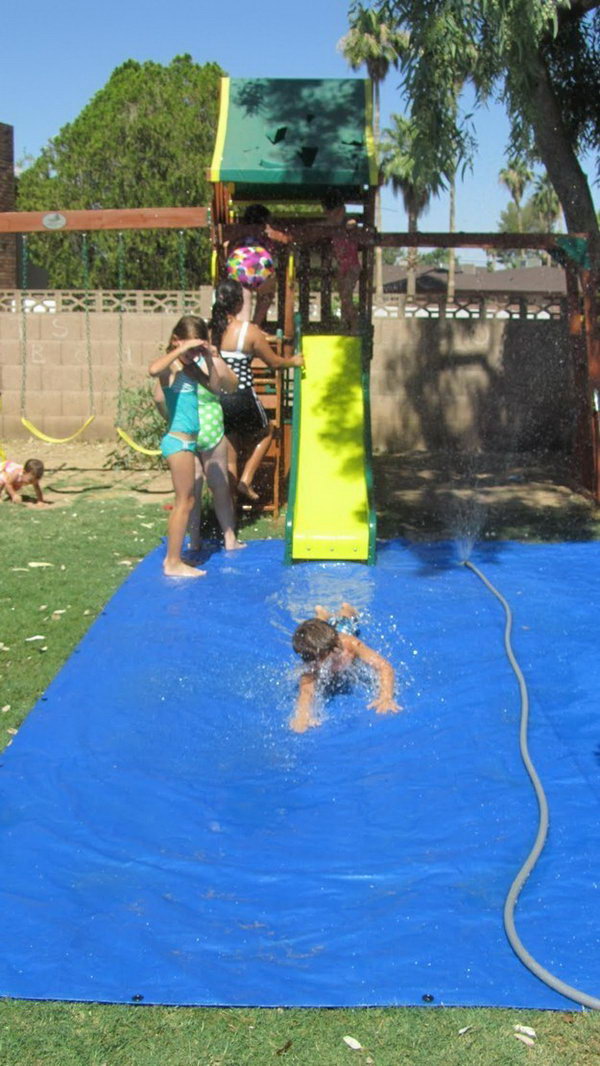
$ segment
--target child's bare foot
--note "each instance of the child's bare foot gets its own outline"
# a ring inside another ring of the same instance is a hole
[[[358,614],[357,609],[350,604],[344,601],[341,605],[339,613],[341,617],[355,618]]]
[[[306,717],[294,717],[290,722],[290,728],[297,733],[302,733],[308,730],[308,729],[319,725],[318,720],[311,716]]]
[[[163,569],[166,576],[174,577],[195,578],[206,576],[206,571],[191,566],[182,561],[171,563],[165,561]]]
[[[226,551],[244,549],[247,547],[247,544],[238,540],[234,534],[229,535],[225,533],[224,538],[224,546]]]
[[[238,483],[237,490],[240,495],[252,501],[253,502],[258,501],[259,497],[257,493],[255,492],[251,486],[240,480]]]
[[[325,609],[322,605],[317,604],[314,609],[315,615],[318,618],[325,621],[329,620],[331,616],[330,612]]]

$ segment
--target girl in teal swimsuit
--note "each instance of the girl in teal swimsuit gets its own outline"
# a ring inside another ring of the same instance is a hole
[[[166,353],[153,361],[149,368],[150,375],[157,378],[162,388],[168,419],[168,429],[161,442],[161,450],[169,465],[175,491],[175,502],[169,518],[166,555],[164,569],[165,575],[179,577],[201,577],[206,573],[182,561],[181,552],[190,513],[194,507],[197,458],[196,452],[202,408],[199,404],[198,393],[199,388],[208,394],[231,391],[237,387],[237,378],[226,365],[214,347],[208,343],[208,332],[205,322],[195,316],[184,316],[174,329]],[[211,417],[205,419],[204,452],[213,453],[217,447],[214,443],[218,430],[210,430]],[[196,363],[195,359],[202,359],[205,367],[203,371]]]

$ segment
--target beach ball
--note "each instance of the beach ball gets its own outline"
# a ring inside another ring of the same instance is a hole
[[[226,264],[228,275],[238,281],[247,288],[256,288],[274,274],[274,265],[270,253],[263,247],[259,245],[252,246],[242,246],[235,249],[229,257]]]

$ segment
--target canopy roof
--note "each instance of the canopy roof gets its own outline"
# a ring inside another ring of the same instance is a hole
[[[288,199],[318,199],[325,188],[334,186],[347,195],[363,198],[365,187],[377,185],[377,172],[372,131],[371,96],[370,81],[362,79],[262,79],[222,78],[220,112],[215,150],[209,175],[209,180],[235,184],[235,198]]]

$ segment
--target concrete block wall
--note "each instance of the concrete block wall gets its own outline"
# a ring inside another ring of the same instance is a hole
[[[371,380],[372,437],[375,452],[418,450],[469,450],[526,452],[549,449],[567,454],[571,451],[576,406],[565,322],[436,319],[376,319]],[[28,313],[25,317],[27,352],[25,412],[40,430],[62,438],[76,431],[89,415],[87,333],[84,313]],[[119,372],[119,315],[111,312],[91,312],[89,318],[95,420],[85,433],[86,439],[112,439],[115,434]],[[147,366],[168,339],[177,314],[136,312],[122,315],[123,350],[122,374],[124,386],[138,386],[148,381]],[[19,419],[24,344],[22,315],[0,311],[0,388],[2,395],[0,439],[27,436]],[[210,307],[210,292],[201,293],[200,308],[206,317]]]
[[[566,324],[562,321],[432,320],[416,319],[376,320],[371,381],[372,435],[375,452],[403,450],[496,451],[526,452],[552,450],[569,454],[572,446],[576,403]]]
[[[85,315],[81,313],[26,314],[26,339],[22,335],[23,323],[20,315],[0,312],[0,390],[2,394],[2,409],[0,417],[0,434],[3,439],[27,436],[27,432],[20,422],[23,355],[26,346],[25,414],[40,430],[52,436],[65,437],[73,433],[86,419],[94,406],[96,418],[86,431],[86,439],[106,440],[114,437],[119,376],[119,318],[117,314],[92,312],[89,316],[89,359],[91,363],[93,395],[90,400],[88,380],[88,345]],[[149,381],[147,367],[162,345],[167,344],[175,320],[173,315],[149,314],[123,315],[122,380],[124,387],[137,386]]]

